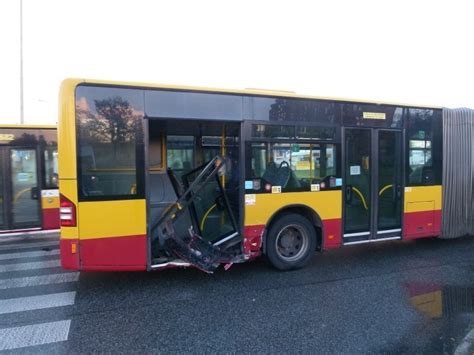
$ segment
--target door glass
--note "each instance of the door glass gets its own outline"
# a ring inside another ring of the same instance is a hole
[[[4,173],[6,169],[3,156],[3,152],[0,148],[0,228],[3,228],[5,223],[4,217],[5,205],[5,198],[4,194],[5,184],[4,179],[5,181]]]
[[[194,200],[191,205],[191,212],[194,216],[198,233],[200,234],[202,238],[213,243],[234,233],[237,231],[234,216],[232,214],[231,207],[225,194],[225,189],[222,185],[222,178],[217,175],[203,184],[201,189]],[[186,189],[192,184],[207,165],[206,164],[183,176],[183,178]]]
[[[378,167],[378,192],[377,196],[378,206],[378,230],[400,228],[401,222],[401,137],[399,132],[391,131],[379,131],[378,136],[378,148],[379,152]]]
[[[344,233],[368,232],[370,229],[370,212],[371,208],[370,203],[370,197],[371,175],[370,173],[371,131],[364,129],[348,129],[345,135],[345,204],[345,226]]]
[[[40,220],[39,215],[39,208],[37,180],[37,168],[36,151],[32,149],[11,149],[11,170],[12,192],[12,214],[14,227],[25,226],[31,227],[39,225]]]
[[[195,138],[194,136],[178,136],[169,135],[167,138],[167,167],[173,169],[177,176],[181,176],[192,170],[194,167],[194,160]]]

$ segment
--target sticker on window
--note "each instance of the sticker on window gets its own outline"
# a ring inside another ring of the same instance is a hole
[[[336,178],[336,186],[342,186],[342,178]]]
[[[253,181],[251,180],[246,180],[245,183],[245,189],[248,190],[254,189],[253,188]]]
[[[281,193],[281,186],[272,186],[272,193]]]
[[[350,166],[350,175],[360,175],[360,172],[361,170],[359,165],[355,166]]]
[[[320,191],[320,184],[311,184],[311,191]]]
[[[256,203],[256,194],[246,194],[245,197],[245,205],[255,205]]]

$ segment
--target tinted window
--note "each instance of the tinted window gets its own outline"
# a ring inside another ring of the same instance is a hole
[[[176,174],[180,176],[190,171],[195,167],[194,163],[195,159],[194,155],[195,143],[195,136],[173,136],[169,135],[171,136],[167,136],[167,167],[172,169]]]
[[[247,118],[258,120],[280,121],[285,122],[291,121],[300,122],[309,122],[324,125],[333,125],[338,123],[337,107],[335,103],[322,101],[286,98],[246,97],[244,101],[246,119]]]
[[[408,114],[407,149],[408,155],[407,164],[408,162],[407,177],[408,185],[430,185],[441,184],[441,163],[442,157],[441,116],[438,110],[422,109],[409,109]]]
[[[252,130],[251,137],[259,139],[263,138],[280,139],[294,139],[321,140],[335,140],[337,135],[336,127],[305,126],[276,125],[268,124],[256,124],[252,126]]]
[[[294,126],[274,125],[252,125],[252,137],[257,138],[272,138],[287,139],[291,139],[295,137],[295,130]]]
[[[76,109],[78,144],[78,171],[79,197],[84,200],[92,199],[143,198],[143,133],[142,129],[143,107],[143,92],[139,90],[116,88],[80,86],[76,90]]]
[[[315,188],[314,185],[318,184],[318,189],[333,188],[337,187],[336,181],[337,173],[337,153],[335,144],[273,143],[251,143],[248,147],[250,157],[247,168],[247,180],[252,181],[252,189],[256,192],[271,192],[270,188],[274,186],[280,187],[282,192],[291,191],[310,191]],[[246,185],[246,189],[250,190],[249,186]]]
[[[145,90],[145,101],[146,115],[150,117],[161,118],[203,119],[232,120],[242,120],[242,97],[237,95],[183,92],[175,91]]]
[[[46,147],[44,151],[44,181],[43,183],[45,188],[49,188],[53,189],[58,187],[58,155],[56,147]]]
[[[362,104],[356,103],[342,104],[342,114],[343,124],[346,126],[357,126],[378,127],[403,128],[403,118],[406,110],[400,107],[381,105]]]
[[[14,128],[12,129],[0,129],[0,145],[6,144],[10,145],[19,146],[56,146],[57,142],[57,133],[56,129],[32,129]]]
[[[300,139],[323,140],[336,140],[336,127],[324,127],[302,126],[296,126],[296,138]]]

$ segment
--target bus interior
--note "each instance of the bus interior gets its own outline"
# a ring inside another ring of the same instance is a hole
[[[158,268],[171,262],[183,261],[192,264],[205,271],[211,272],[222,263],[227,264],[240,261],[242,253],[242,234],[240,229],[243,207],[241,203],[239,184],[242,172],[239,146],[240,130],[240,123],[177,120],[148,119],[148,143],[146,151],[148,171],[147,176],[148,230],[150,242],[152,268]]]

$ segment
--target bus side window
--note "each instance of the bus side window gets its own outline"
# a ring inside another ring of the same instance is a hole
[[[306,191],[310,190],[312,184],[327,180],[331,176],[335,177],[336,173],[335,150],[335,144],[298,144],[276,143],[252,143],[250,146],[250,166],[247,178],[252,179],[259,178],[263,179],[264,183],[268,183],[274,186],[281,186],[282,191]]]

